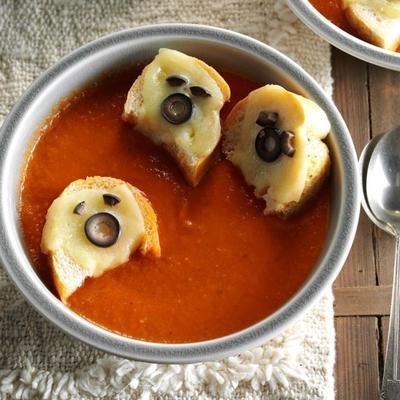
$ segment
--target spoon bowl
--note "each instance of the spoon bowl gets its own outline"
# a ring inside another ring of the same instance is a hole
[[[395,236],[396,240],[396,253],[394,271],[392,296],[388,337],[383,377],[380,398],[387,400],[400,399],[400,279],[400,126],[387,133],[373,139],[365,148],[360,158],[360,165],[363,197],[362,204],[366,213],[378,227]]]
[[[369,204],[368,199],[366,192],[366,182],[367,172],[372,153],[380,139],[381,139],[383,135],[378,135],[373,138],[365,147],[361,153],[359,160],[360,171],[361,175],[361,184],[362,196],[361,200],[362,206],[365,212],[374,224],[378,226],[381,230],[387,231],[388,227],[374,215],[371,209]],[[391,230],[389,234],[392,234]]]
[[[381,222],[385,231],[394,235],[400,234],[400,128],[397,128],[380,137],[379,136],[371,153],[367,173],[365,179],[365,185],[366,195],[370,210],[377,220]]]

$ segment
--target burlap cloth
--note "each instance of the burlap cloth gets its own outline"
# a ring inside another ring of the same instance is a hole
[[[0,268],[0,398],[24,398],[28,399],[67,398],[79,399],[92,398],[124,399],[141,397],[186,398],[227,398],[244,399],[257,398],[280,399],[334,399],[333,367],[334,352],[333,300],[330,290],[305,318],[279,337],[259,348],[219,362],[188,366],[162,366],[131,362],[106,355],[66,336],[40,317],[21,297]],[[264,0],[239,0],[99,1],[4,1],[0,1],[0,123],[25,88],[44,70],[70,51],[87,42],[114,31],[151,23],[174,22],[201,23],[223,27],[241,32],[277,47],[293,58],[314,76],[330,95],[332,90],[329,46],[297,21],[282,1]]]

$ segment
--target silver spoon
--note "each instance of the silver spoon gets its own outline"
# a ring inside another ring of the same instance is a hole
[[[362,178],[363,207],[366,213],[377,226],[394,236],[396,240],[396,247],[390,319],[384,371],[380,395],[381,399],[390,400],[400,399],[400,275],[400,127],[385,134],[375,138],[366,146],[360,158],[360,166]]]

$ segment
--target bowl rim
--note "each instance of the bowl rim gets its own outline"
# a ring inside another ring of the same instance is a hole
[[[330,21],[317,10],[314,7],[308,0],[287,0],[287,4],[300,20],[310,28],[317,34],[334,46],[351,55],[362,60],[381,67],[398,71],[400,70],[400,54],[393,51],[383,49],[358,38],[338,27]]]
[[[123,357],[147,362],[168,363],[185,363],[219,359],[259,345],[277,334],[304,314],[320,297],[326,288],[331,285],[345,262],[355,235],[360,209],[360,189],[357,159],[353,143],[343,119],[330,98],[323,91],[310,75],[288,57],[263,43],[239,33],[204,25],[180,24],[161,24],[140,27],[113,33],[93,41],[79,48],[63,58],[37,78],[19,99],[4,122],[0,132],[0,201],[3,205],[0,209],[0,260],[11,279],[26,299],[37,311],[63,331],[76,338],[96,348]],[[174,344],[165,344],[142,341],[122,336],[99,327],[76,314],[50,292],[36,274],[27,274],[23,267],[32,269],[32,265],[22,266],[22,262],[8,232],[6,223],[18,224],[18,212],[16,204],[9,204],[6,187],[7,161],[13,157],[8,151],[13,132],[37,95],[66,70],[84,60],[100,50],[104,50],[118,43],[131,42],[160,35],[173,39],[201,39],[229,46],[260,58],[274,64],[310,94],[327,113],[331,123],[341,160],[341,174],[343,188],[340,199],[340,212],[332,240],[325,254],[312,275],[300,290],[283,306],[276,312],[257,323],[238,332],[223,337],[196,343]],[[11,209],[13,216],[8,215]]]

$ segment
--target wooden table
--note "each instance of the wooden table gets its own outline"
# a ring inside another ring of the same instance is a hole
[[[377,400],[382,375],[388,325],[394,255],[394,239],[373,226],[362,210],[356,238],[349,257],[334,286],[335,300],[335,322],[337,339],[336,378],[337,400]],[[346,122],[352,135],[358,155],[364,146],[373,136],[384,132],[400,124],[400,72],[394,72],[362,62],[336,49],[332,49],[333,76],[335,81],[334,99]]]

